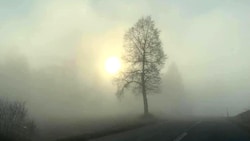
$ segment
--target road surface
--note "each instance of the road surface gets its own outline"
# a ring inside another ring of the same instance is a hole
[[[132,130],[125,132],[104,137],[92,140],[90,141],[250,141],[250,133],[242,129],[237,125],[226,119],[221,118],[219,119],[211,119],[191,121],[166,121],[145,127],[137,129]]]

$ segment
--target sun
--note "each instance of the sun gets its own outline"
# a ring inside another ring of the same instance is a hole
[[[118,57],[116,57],[112,56],[114,57],[110,57],[106,60],[105,67],[106,71],[111,74],[115,74],[116,73],[120,70],[121,66],[121,65],[120,61]]]

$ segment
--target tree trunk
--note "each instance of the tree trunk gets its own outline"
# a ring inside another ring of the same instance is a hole
[[[144,111],[144,115],[147,115],[149,113],[148,108],[148,103],[147,98],[146,87],[145,82],[146,84],[145,79],[145,50],[143,50],[143,55],[142,70],[142,77],[141,75],[142,83],[142,93],[143,97]]]
[[[142,89],[143,89],[142,96],[143,94],[143,98],[144,110],[144,115],[147,115],[149,113],[148,108],[148,104],[146,92],[145,88],[145,84]]]

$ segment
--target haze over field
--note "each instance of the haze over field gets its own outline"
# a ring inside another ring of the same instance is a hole
[[[169,0],[139,1],[95,0],[39,0],[35,1],[27,0],[8,0],[0,2],[0,96],[15,100],[26,101],[30,113],[37,121],[64,120],[118,116],[132,114],[141,114],[142,108],[142,102],[140,97],[135,97],[129,93],[120,102],[115,95],[116,88],[112,83],[112,75],[105,70],[105,61],[112,56],[121,57],[124,34],[140,17],[150,15],[161,32],[161,39],[163,43],[164,50],[168,57],[165,67],[162,72],[162,90],[161,94],[149,96],[149,109],[154,113],[177,116],[181,115],[196,116],[225,116],[227,108],[232,116],[250,107],[250,72],[249,57],[250,45],[249,41],[250,35],[249,24],[250,2],[246,0],[212,0],[208,2],[196,0],[177,1]]]

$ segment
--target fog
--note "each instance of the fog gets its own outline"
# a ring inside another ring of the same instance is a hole
[[[162,72],[162,93],[149,96],[149,109],[153,113],[171,116],[225,116],[227,109],[232,116],[250,108],[249,84],[250,86],[249,43],[250,34],[249,25],[249,1],[220,0],[200,1],[196,0],[178,1],[167,0],[137,1],[96,0],[92,1],[40,0],[35,1],[25,0],[0,1],[0,96],[10,99],[25,101],[32,117],[39,122],[47,122],[57,120],[68,120],[123,116],[142,114],[143,107],[141,97],[135,96],[129,91],[121,101],[115,96],[116,88],[112,83],[112,76],[105,71],[104,66],[105,60],[112,55],[121,56],[124,33],[142,16],[151,15],[157,26],[161,31],[161,39],[163,43],[164,50],[168,57],[165,67]]]

